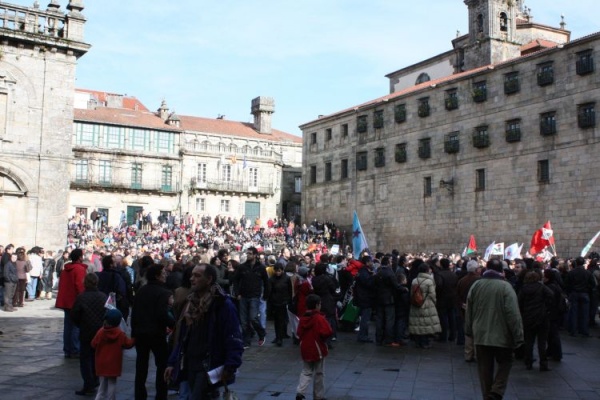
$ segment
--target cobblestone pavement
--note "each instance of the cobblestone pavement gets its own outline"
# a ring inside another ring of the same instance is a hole
[[[464,362],[461,347],[454,344],[433,343],[433,349],[419,350],[410,345],[397,349],[357,343],[353,333],[340,333],[336,345],[325,362],[326,395],[329,400],[360,399],[481,399],[475,363]],[[55,301],[34,301],[12,313],[0,312],[0,393],[0,400],[23,400],[86,399],[73,393],[82,387],[79,371],[78,360],[64,359],[62,353],[62,311],[53,308]],[[564,356],[562,363],[550,362],[551,372],[527,371],[522,362],[514,362],[505,399],[600,399],[599,361],[600,341],[597,330],[592,330],[592,338],[562,336]],[[244,353],[243,362],[234,389],[241,400],[293,399],[301,365],[299,349],[288,340],[281,349],[269,343],[272,337],[267,336],[266,344],[259,348],[256,343]],[[118,400],[133,399],[135,352],[134,348],[125,352],[124,374],[118,381]],[[153,371],[150,371],[148,385],[151,400],[153,397]],[[168,398],[177,399],[176,393],[172,393]]]

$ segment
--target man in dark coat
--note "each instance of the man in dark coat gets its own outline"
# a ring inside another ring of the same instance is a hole
[[[354,305],[360,309],[360,322],[357,340],[360,342],[372,343],[374,341],[369,338],[369,327],[374,299],[375,294],[374,290],[373,275],[374,277],[373,263],[370,256],[363,256],[361,260],[363,265],[359,270],[355,278],[354,297],[353,299]]]
[[[438,341],[443,342],[449,341],[453,342],[456,338],[456,314],[457,292],[457,287],[458,279],[454,271],[450,271],[450,260],[446,258],[441,258],[440,263],[441,268],[437,274],[442,285],[437,286],[437,308],[442,330],[440,335]]]
[[[167,400],[167,384],[163,377],[167,366],[168,348],[166,339],[167,329],[174,326],[174,319],[169,309],[173,301],[172,292],[164,286],[166,275],[163,270],[163,265],[153,264],[147,268],[145,275],[148,283],[140,288],[136,293],[131,315],[131,324],[132,330],[131,335],[136,341],[136,370],[134,391],[136,400],[147,400],[146,382],[148,371],[149,356],[151,351],[155,359],[156,371],[155,383],[156,387],[156,400]]]
[[[395,341],[394,329],[395,323],[395,314],[394,299],[396,292],[400,290],[400,286],[391,267],[391,261],[389,256],[383,256],[381,260],[381,265],[374,277],[374,285],[376,304],[376,344],[394,347],[399,347],[399,343]]]
[[[116,268],[115,262],[112,255],[107,255],[102,258],[102,271],[97,273],[99,280],[98,285],[98,289],[107,295],[113,292],[115,293],[116,301],[115,305],[122,314],[126,321],[129,314],[129,304],[127,294],[127,287],[124,279],[120,272]]]
[[[324,314],[332,329],[333,333],[327,340],[327,345],[329,349],[333,348],[333,340],[336,336],[337,331],[336,310],[336,293],[337,283],[333,277],[327,273],[328,265],[329,264],[321,262],[315,266],[315,277],[312,279],[313,293],[321,297],[321,311]]]
[[[592,273],[584,268],[585,261],[583,257],[577,257],[575,260],[575,266],[567,275],[566,282],[566,287],[569,298],[570,307],[568,317],[568,330],[570,335],[574,336],[578,333],[585,337],[589,337],[589,316],[590,298],[589,293],[596,288],[596,283]]]

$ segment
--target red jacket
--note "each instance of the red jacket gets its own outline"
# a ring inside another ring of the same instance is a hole
[[[99,329],[92,341],[91,345],[95,350],[95,361],[96,375],[100,377],[120,377],[122,372],[123,348],[129,349],[134,346],[135,340],[130,338],[118,327],[104,327]]]
[[[85,264],[75,263],[69,263],[65,265],[60,277],[55,307],[57,308],[69,310],[73,307],[77,296],[85,291],[83,282],[87,271],[87,267]]]
[[[313,310],[309,310],[300,319],[297,330],[297,334],[300,339],[300,347],[302,359],[307,362],[312,362],[319,361],[328,355],[328,349],[325,340],[334,333],[331,327],[321,312]]]
[[[350,272],[354,278],[356,276],[358,272],[364,265],[361,261],[353,259],[352,259],[348,261],[347,265],[346,270]]]

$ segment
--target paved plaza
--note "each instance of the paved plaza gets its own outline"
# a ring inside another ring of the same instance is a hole
[[[451,344],[434,343],[432,350],[422,350],[409,346],[397,349],[357,343],[353,333],[340,333],[336,347],[325,361],[326,395],[328,400],[360,399],[481,399],[475,364],[463,361],[461,347]],[[42,400],[93,399],[93,396],[75,396],[74,391],[82,388],[78,360],[64,359],[62,353],[62,311],[53,308],[54,301],[35,301],[12,313],[0,312],[0,330],[4,332],[0,337],[0,400]],[[527,371],[522,362],[516,362],[512,370],[506,399],[600,399],[599,359],[600,347],[599,330],[592,330],[592,338],[584,338],[563,336],[564,359],[562,363],[550,362],[551,372]],[[272,338],[268,336],[264,347],[253,346],[244,353],[243,362],[234,389],[241,400],[293,399],[301,365],[299,349],[288,341],[280,349],[269,343]],[[124,374],[118,381],[118,400],[133,399],[135,349],[125,351]],[[149,375],[150,399],[153,399],[153,370]],[[177,399],[173,393],[169,398]]]

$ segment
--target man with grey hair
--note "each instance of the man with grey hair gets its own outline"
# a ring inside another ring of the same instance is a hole
[[[484,399],[502,399],[507,385],[513,358],[513,351],[524,343],[523,325],[516,294],[511,284],[505,280],[501,261],[497,259],[490,259],[486,265],[486,270],[480,279],[472,285],[467,297],[467,305],[465,315],[465,334],[472,337],[476,348],[479,378]]]
[[[467,296],[471,287],[476,281],[480,279],[480,272],[481,268],[476,260],[472,259],[466,263],[466,268],[467,274],[460,279],[459,280],[457,286],[457,296],[460,319],[459,323],[457,325],[459,326],[458,333],[457,344],[464,344],[464,357],[466,362],[471,362],[475,361],[475,352],[472,337],[465,337],[464,332],[464,321],[467,298]]]

